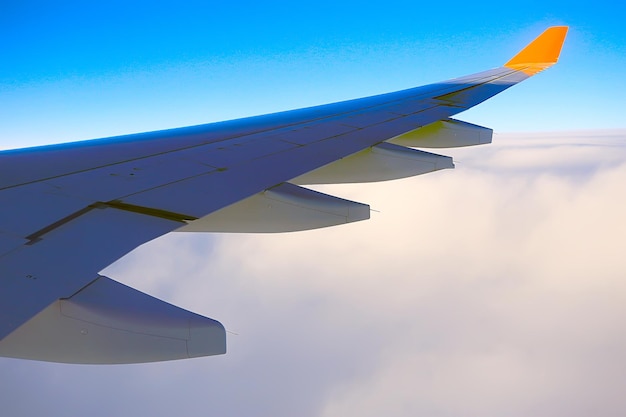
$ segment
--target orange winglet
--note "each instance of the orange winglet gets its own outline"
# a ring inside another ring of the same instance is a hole
[[[529,75],[533,75],[555,64],[558,59],[568,30],[568,26],[555,26],[547,29],[539,36],[504,65],[506,67],[524,72]]]

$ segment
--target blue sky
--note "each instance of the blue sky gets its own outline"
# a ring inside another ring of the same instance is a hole
[[[0,3],[0,149],[77,140],[211,122],[337,101],[440,81],[501,65],[548,26],[565,24],[571,27],[559,64],[458,117],[496,129],[493,145],[441,152],[455,157],[457,169],[386,183],[326,187],[321,191],[372,205],[372,220],[341,227],[281,235],[169,235],[141,247],[104,271],[106,275],[176,305],[222,321],[230,331],[227,356],[132,366],[75,366],[0,358],[0,403],[6,416],[135,415],[312,416],[550,416],[626,415],[623,318],[626,314],[625,260],[623,256],[626,168],[625,98],[626,38],[624,10],[611,3],[526,2],[522,4],[479,2],[272,2],[34,2]]]
[[[547,26],[564,24],[572,27],[559,64],[548,72],[460,116],[468,121],[493,127],[498,131],[525,131],[623,127],[622,110],[625,106],[626,84],[620,71],[626,63],[622,11],[599,3],[591,9],[581,3],[527,2],[521,7],[505,10],[499,3],[447,2],[444,7],[437,3],[409,2],[364,3],[360,2],[270,3],[186,2],[182,5],[168,2],[109,2],[96,4],[84,2],[24,2],[0,5],[1,58],[0,77],[0,139],[4,148],[77,140],[195,124],[266,113],[369,95],[434,82],[501,65]]]

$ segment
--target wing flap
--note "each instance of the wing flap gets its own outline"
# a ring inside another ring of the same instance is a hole
[[[370,215],[370,209],[368,205],[347,200],[325,194],[289,183],[284,183],[217,211],[192,222],[176,231],[184,232],[276,233],[308,230],[339,225],[369,219]]]
[[[69,298],[58,300],[45,309],[0,342],[0,355],[9,357],[67,363],[102,364],[152,362],[222,354],[226,352],[226,334],[223,326],[218,322],[172,305],[102,276]]]
[[[406,133],[389,140],[388,142],[410,147],[439,148],[446,148],[472,146],[491,143],[493,134],[493,129],[480,126],[454,119],[448,118],[430,124],[421,128]]]
[[[292,181],[298,184],[328,184],[351,183],[373,182],[390,180],[414,176],[449,168],[455,168],[451,157],[430,153],[384,142],[302,175]]]
[[[135,212],[107,206],[88,206],[28,236],[24,243],[14,248],[0,258],[0,339],[9,334],[56,300],[69,297],[94,279],[96,273],[138,246],[181,226],[182,222],[162,217]]]

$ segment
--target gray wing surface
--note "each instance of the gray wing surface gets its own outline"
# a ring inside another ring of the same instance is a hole
[[[536,63],[526,57],[523,62],[436,84],[366,98],[257,117],[170,130],[66,144],[0,152],[0,355],[49,361],[87,363],[125,363],[175,359],[224,353],[226,348],[224,327],[218,322],[165,303],[97,273],[144,242],[173,231],[219,232],[284,232],[330,226],[369,218],[369,206],[309,190],[305,184],[376,181],[410,176],[453,167],[451,158],[414,149],[418,147],[449,147],[490,143],[491,130],[450,118],[538,72]],[[560,35],[560,44],[552,63],[556,62],[566,28],[550,28],[529,46]]]

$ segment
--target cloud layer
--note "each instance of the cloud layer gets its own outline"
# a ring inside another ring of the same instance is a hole
[[[492,146],[453,151],[458,168],[395,182],[318,188],[322,191],[370,204],[375,211],[370,221],[330,229],[279,235],[204,235],[172,234],[144,246],[105,271],[107,275],[180,306],[220,320],[231,332],[227,356],[168,363],[111,367],[62,365],[0,359],[1,380],[0,401],[8,415],[71,415],[109,416],[114,414],[272,416],[403,416],[426,415],[449,416],[617,416],[626,414],[626,404],[621,391],[626,382],[626,338],[621,325],[626,313],[626,258],[623,250],[626,233],[626,131],[499,135]]]

